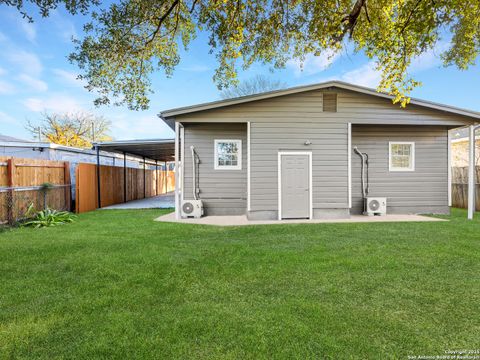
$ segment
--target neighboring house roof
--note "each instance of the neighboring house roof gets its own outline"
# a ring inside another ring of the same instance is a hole
[[[469,143],[469,137],[461,137],[463,138],[451,139],[452,143]],[[476,135],[475,140],[477,142],[479,142],[480,140],[480,135]]]
[[[162,112],[158,115],[164,120],[176,116],[191,113],[235,105],[260,100],[272,98],[286,95],[334,87],[383,98],[393,99],[393,96],[385,93],[379,92],[374,89],[338,81],[330,81],[322,83],[293,87],[285,89],[272,91],[251,95],[211,102],[195,105],[171,109]],[[466,116],[480,120],[480,112],[473,111],[419,99],[411,98],[410,104],[421,106],[428,108],[442,111],[458,115]]]
[[[20,139],[13,137],[1,134],[0,135],[0,142],[20,142],[25,143],[30,141]]]

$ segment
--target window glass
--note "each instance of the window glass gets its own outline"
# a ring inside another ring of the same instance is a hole
[[[390,143],[390,171],[408,171],[414,169],[414,143]]]
[[[241,169],[241,140],[215,140],[215,169]]]

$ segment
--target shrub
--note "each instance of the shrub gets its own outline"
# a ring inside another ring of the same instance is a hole
[[[67,223],[70,223],[74,221],[76,217],[75,215],[69,212],[65,211],[59,211],[52,209],[48,208],[37,212],[33,215],[31,219],[23,223],[22,226],[26,227],[30,227],[39,228],[44,227],[55,226]]]

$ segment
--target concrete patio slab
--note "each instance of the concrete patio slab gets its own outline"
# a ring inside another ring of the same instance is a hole
[[[254,221],[248,220],[245,215],[239,216],[208,216],[197,219],[185,219],[175,220],[175,215],[173,212],[159,217],[154,221],[205,225],[224,226],[247,226],[252,225],[281,224],[305,224],[328,223],[368,223],[391,222],[432,222],[447,221],[449,220],[440,219],[426,216],[416,215],[399,215],[371,216],[353,215],[347,219],[338,219],[288,220]]]
[[[125,203],[117,204],[101,208],[104,209],[138,209],[161,208],[175,208],[174,197],[174,192],[169,193],[160,195],[148,198],[130,201]]]

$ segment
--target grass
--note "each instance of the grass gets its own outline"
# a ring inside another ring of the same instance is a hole
[[[449,222],[413,223],[274,225],[230,228],[160,223],[151,220],[165,212],[160,210],[130,211],[126,210],[95,211],[80,215],[76,223],[47,229],[16,229],[0,233],[0,358],[72,358],[81,359],[104,358],[155,358],[234,359],[291,358],[372,359],[405,358],[409,355],[444,355],[446,350],[478,348],[480,336],[480,221],[467,222],[465,211],[454,210]]]

